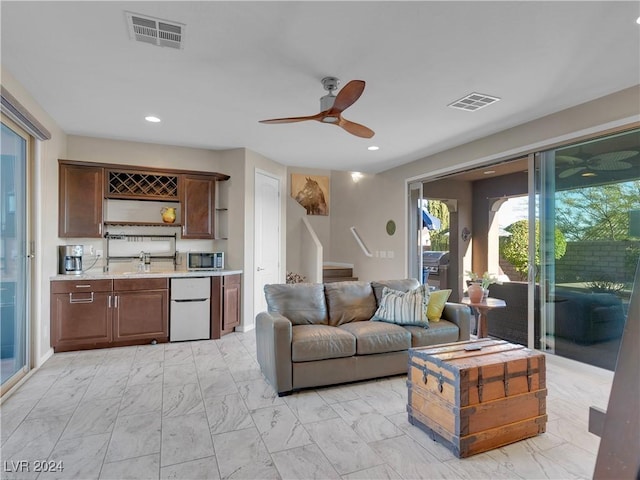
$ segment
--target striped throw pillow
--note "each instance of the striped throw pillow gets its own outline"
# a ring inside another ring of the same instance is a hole
[[[397,291],[384,287],[379,306],[372,320],[381,321],[402,325],[410,325],[428,327],[428,319],[426,316],[426,308],[428,304],[429,296],[428,285],[421,285],[415,289],[405,292]]]

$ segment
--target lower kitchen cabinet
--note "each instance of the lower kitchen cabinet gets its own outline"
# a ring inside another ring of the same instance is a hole
[[[240,325],[241,274],[234,274],[217,277],[212,277],[211,312],[211,330],[213,339],[218,339],[223,335],[233,332],[236,326]]]
[[[80,348],[101,347],[108,346],[112,340],[111,296],[112,286],[112,280],[99,280],[97,281],[57,281],[51,282],[51,341],[55,351],[75,350]]]
[[[168,278],[151,278],[147,279],[129,279],[78,281],[51,281],[51,341],[55,352],[62,351],[147,343],[153,340],[165,343],[168,339]]]
[[[168,278],[150,278],[148,279],[114,279],[113,338],[114,342],[140,341],[145,340],[161,342],[168,342]]]

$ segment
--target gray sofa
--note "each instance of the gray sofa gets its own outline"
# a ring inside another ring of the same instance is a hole
[[[374,282],[351,281],[322,284],[274,284],[264,286],[269,311],[259,313],[256,318],[257,358],[263,374],[280,396],[298,389],[329,385],[407,373],[408,348],[470,340],[470,311],[466,305],[446,303],[440,322],[430,322],[427,328],[420,326],[402,326],[391,323],[371,320],[379,304],[384,286],[405,292],[420,285],[415,278]]]

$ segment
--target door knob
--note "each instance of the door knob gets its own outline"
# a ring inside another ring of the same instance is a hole
[[[257,271],[261,271],[265,270],[265,268],[259,267],[257,267]]]

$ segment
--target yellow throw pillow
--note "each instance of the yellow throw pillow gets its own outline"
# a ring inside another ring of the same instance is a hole
[[[427,309],[427,316],[428,320],[436,322],[440,320],[444,307],[452,291],[451,289],[446,289],[442,290],[437,290],[430,292],[428,304]]]

